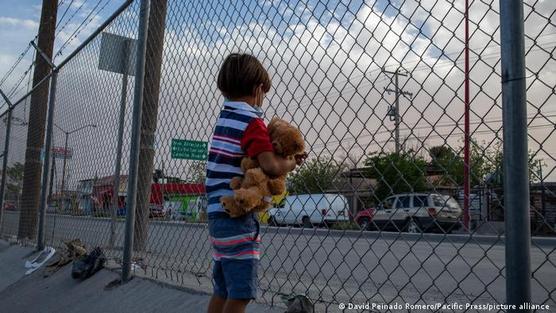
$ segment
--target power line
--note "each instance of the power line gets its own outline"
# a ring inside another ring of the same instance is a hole
[[[83,7],[87,1],[88,0],[84,0],[80,5],[73,13],[62,27],[57,31],[55,36],[57,37],[65,28],[69,23],[75,16]]]
[[[15,95],[17,90],[28,74],[30,75],[30,71],[31,71],[35,64],[35,62],[33,61],[14,86],[9,92],[8,95],[9,99],[10,98],[14,95]]]
[[[6,73],[2,78],[0,81],[0,88],[3,84],[12,73],[15,69],[20,63],[23,59],[30,49],[31,47],[30,43],[29,43],[24,51],[21,53],[16,61]]]
[[[405,139],[405,141],[422,139],[426,139],[438,137],[442,138],[446,136],[457,135],[463,135],[463,132],[459,132],[455,133],[441,134],[428,135],[409,137]],[[361,147],[365,152],[365,148],[370,146],[372,144],[379,145],[389,143],[390,139],[385,140],[370,142],[363,145],[367,147]],[[325,143],[327,144],[319,144],[310,146],[311,149],[319,151],[323,151],[327,146],[330,142]],[[530,126],[529,128],[537,129],[540,128],[554,127],[554,124],[543,124],[539,125]],[[481,133],[490,133],[489,129],[488,130],[480,131],[474,132],[474,134]],[[336,145],[336,150],[342,146],[340,145]],[[330,152],[332,151],[327,151]]]
[[[66,41],[60,48],[54,57],[61,55],[64,48],[76,38],[82,30],[83,29],[94,19],[94,15],[93,17],[91,17],[94,12],[99,6],[103,0],[99,0],[92,10],[89,13],[83,21],[74,31]],[[106,0],[104,4],[98,11],[97,13],[99,13],[106,7],[110,0]]]
[[[66,9],[59,20],[58,21],[57,25],[56,23],[56,29],[62,21],[66,15],[69,9],[72,5],[74,1],[75,0],[71,0],[71,1],[66,8]],[[62,1],[59,6],[61,7],[63,5],[64,1]]]
[[[381,71],[381,68],[377,68],[362,74],[356,75],[344,80],[337,82],[333,82],[332,85],[328,86],[328,90],[327,94],[315,99],[309,99],[306,101],[300,103],[295,109],[305,108],[313,104],[314,101],[319,101],[331,96],[340,96],[341,93],[345,91],[379,83],[386,79],[362,82],[356,86],[353,84],[339,91],[331,91],[334,85],[346,83],[351,80],[357,79],[373,73]],[[432,65],[425,64],[415,67],[410,72],[412,73],[427,70],[431,71],[435,69],[442,68],[459,63],[463,62],[463,60],[454,61],[449,59],[443,61],[437,62],[431,66]],[[496,52],[485,54],[476,53],[478,49],[483,49],[489,46],[491,43],[484,46],[469,51],[475,52],[475,55],[470,57],[471,61],[492,59],[499,56],[501,52]],[[554,48],[555,46],[547,46],[550,44],[555,44],[556,41],[551,41],[541,44],[532,44],[527,49],[535,47],[535,49],[531,49],[529,52],[539,51],[544,46],[548,48]],[[280,110],[275,110],[275,114],[279,115],[287,112],[289,108],[287,107]],[[409,64],[415,64],[424,61],[420,58],[416,60],[405,62],[406,66]],[[323,93],[320,86],[316,90],[306,93],[306,95],[313,95],[319,92]],[[452,53],[442,55],[448,56],[462,53],[460,52],[454,52]],[[547,34],[539,37],[556,36],[552,34]],[[390,67],[394,65],[387,65]]]
[[[30,50],[31,46],[29,43],[23,52],[22,52],[16,61],[5,74],[0,81],[0,87],[2,86],[7,79],[13,72],[17,66],[18,66],[29,50]],[[71,0],[70,4],[68,6],[60,19],[56,25],[56,29],[58,27],[60,22],[62,21],[66,14],[68,10],[71,6],[74,1],[75,0]],[[62,6],[65,2],[66,1],[62,0],[58,6]],[[33,39],[32,41],[35,41],[38,37],[38,33]],[[80,9],[83,5],[87,0],[86,0],[81,4]],[[72,19],[75,14],[76,14],[78,10],[72,15]]]
[[[389,130],[381,131],[370,134],[360,136],[356,137],[351,136],[347,138],[339,139],[325,142],[327,143],[313,145],[313,147],[325,146],[332,143],[349,142],[363,138],[373,137],[379,135],[391,133],[390,129]],[[409,131],[435,128],[452,127],[456,124],[443,124],[445,125],[422,126],[410,128],[403,128],[403,130],[411,130]],[[478,124],[489,123],[502,122],[502,119],[498,118],[498,119],[471,121],[470,124]],[[439,137],[452,135],[463,134],[463,132],[457,133],[451,132],[447,134],[439,134],[431,135],[431,137]],[[476,131],[471,134],[494,132],[490,130],[485,130],[483,131]],[[551,114],[549,115],[542,115],[545,117],[556,117],[556,114]],[[532,120],[536,116],[531,114],[527,119]],[[549,126],[554,127],[554,124],[545,124]],[[528,127],[531,128],[536,128],[535,125]],[[383,143],[389,142],[391,140],[387,140]],[[555,111],[550,113],[556,113]]]

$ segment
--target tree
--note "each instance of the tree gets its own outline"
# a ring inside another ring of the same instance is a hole
[[[380,200],[394,194],[408,192],[417,192],[427,190],[425,174],[428,162],[418,155],[414,155],[412,150],[400,153],[372,153],[365,161],[366,171],[369,176],[377,180],[377,185],[375,191],[375,197]]]
[[[332,157],[319,157],[314,159],[308,160],[298,169],[288,177],[287,181],[288,191],[292,194],[315,193],[321,193],[332,188],[335,180],[338,175],[346,169],[345,165],[338,164]]]
[[[430,165],[430,169],[436,173],[441,173],[441,177],[437,184],[442,185],[463,185],[463,179],[464,163],[462,158],[448,146],[435,146],[429,149],[429,154],[431,158]]]
[[[491,147],[484,148],[484,157],[480,159],[484,162],[479,164],[481,165],[479,174],[482,175],[483,181],[489,178],[487,183],[494,187],[503,187],[504,166],[503,165],[504,159],[502,143],[499,142]],[[531,182],[536,182],[540,179],[537,174],[543,164],[542,160],[535,158],[535,154],[529,151],[528,156],[529,180]],[[481,161],[472,157],[471,162],[479,162]]]
[[[490,185],[497,186],[502,186],[503,160],[502,142],[498,142],[494,144],[488,145],[485,143],[480,144],[476,141],[472,140],[470,154],[470,172],[471,186],[476,186],[484,184],[486,179]],[[439,184],[444,185],[455,184],[457,187],[463,185],[463,178],[464,160],[462,155],[456,153],[453,149],[448,146],[434,146],[429,149],[429,154],[431,158],[430,167],[435,171],[443,173]],[[535,159],[533,154],[529,153],[529,160],[530,180],[534,181],[539,168],[539,160]],[[458,151],[463,152],[463,148],[459,147]]]
[[[187,176],[187,181],[193,183],[203,183],[205,182],[206,174],[206,161],[191,161],[189,168],[189,170]]]
[[[10,167],[8,167],[6,171],[8,180],[7,181],[7,192],[12,193],[19,195],[21,192],[23,180],[24,166],[21,162],[16,162]]]

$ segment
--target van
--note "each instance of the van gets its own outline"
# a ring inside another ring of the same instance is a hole
[[[291,225],[300,225],[309,228],[315,225],[324,225],[329,226],[337,222],[349,221],[349,207],[347,199],[343,195],[337,194],[305,194],[303,195],[295,195],[286,197],[283,207],[273,208],[269,210],[269,215],[268,224],[272,226]]]

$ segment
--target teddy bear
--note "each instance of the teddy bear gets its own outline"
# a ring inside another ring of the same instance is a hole
[[[249,212],[262,212],[270,207],[272,193],[270,181],[273,180],[277,181],[286,179],[281,177],[275,179],[271,179],[264,173],[260,167],[254,167],[246,170],[243,178],[237,177],[233,178],[230,185],[234,191],[234,196],[224,196],[219,199],[226,212],[232,217],[238,217],[246,214]],[[279,186],[282,182],[278,182],[273,185]]]
[[[233,196],[224,196],[219,199],[226,212],[232,217],[238,217],[251,212],[261,212],[267,210],[271,205],[271,196],[283,194],[285,190],[286,175],[275,178],[271,178],[266,175],[259,166],[258,160],[246,157],[242,159],[241,168],[244,173],[244,177],[234,177],[230,183],[230,188],[235,191]],[[274,151],[278,155],[287,158],[293,158],[301,155],[305,155],[304,150],[305,146],[301,132],[296,128],[284,120],[274,117],[267,127]]]

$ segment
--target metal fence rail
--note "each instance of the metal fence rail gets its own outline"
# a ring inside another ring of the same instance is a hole
[[[204,187],[206,157],[199,159],[172,151],[187,141],[209,142],[223,99],[215,85],[220,65],[227,54],[240,51],[254,54],[269,71],[273,85],[264,102],[265,121],[276,115],[299,127],[307,143],[308,161],[288,176],[288,194],[274,199],[274,208],[261,216],[263,249],[259,274],[260,301],[280,306],[284,295],[305,294],[315,303],[318,313],[343,311],[342,305],[371,303],[389,305],[506,303],[506,268],[505,253],[512,244],[505,235],[504,224],[510,210],[528,210],[505,201],[512,174],[503,169],[509,158],[504,157],[501,50],[510,47],[501,38],[499,1],[469,0],[469,41],[464,40],[466,9],[463,1],[247,1],[241,2],[152,0],[146,20],[148,27],[145,37],[139,33],[140,1],[126,2],[108,22],[59,65],[53,121],[51,165],[47,181],[46,245],[60,246],[64,240],[79,238],[89,247],[101,246],[111,258],[121,263],[126,246],[131,251],[132,273],[211,291],[211,248],[208,236]],[[528,153],[530,232],[531,303],[556,306],[555,233],[556,220],[555,122],[553,109],[556,61],[554,56],[556,29],[553,19],[556,5],[550,1],[524,0],[524,36]],[[22,100],[14,107],[7,161],[8,166],[1,235],[22,237],[17,228],[33,223],[22,220],[19,168],[25,165],[28,107]],[[465,135],[465,46],[469,46],[469,134]],[[124,244],[125,220],[133,208],[133,245]],[[137,67],[141,39],[146,47],[144,67]],[[465,139],[469,138],[469,177],[465,178]],[[137,183],[136,196],[130,203],[130,172]],[[0,148],[6,139],[6,123],[1,122]],[[141,105],[140,119],[133,120],[134,105]],[[135,85],[136,75],[144,71],[142,88]],[[132,146],[133,126],[139,137],[139,145]],[[435,309],[440,312],[459,312],[457,308]],[[138,159],[130,162],[131,151],[138,151]],[[136,99],[135,87],[142,92],[143,100]],[[137,174],[130,170],[130,163],[138,166]]]

